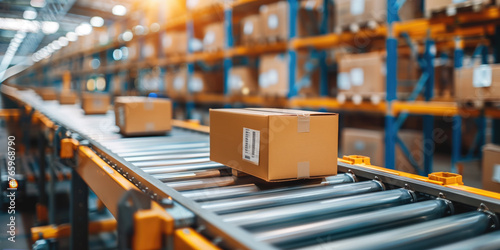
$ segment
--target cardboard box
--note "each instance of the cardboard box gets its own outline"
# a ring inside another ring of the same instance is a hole
[[[280,1],[272,4],[264,5],[260,8],[261,21],[263,25],[263,33],[265,38],[272,41],[286,41],[288,38],[289,26],[288,9],[289,7],[287,1]]]
[[[163,134],[171,130],[172,126],[172,104],[170,100],[166,99],[141,97],[117,97],[115,100],[115,120],[116,124],[120,129],[120,133],[127,136],[136,135],[150,135]]]
[[[237,67],[232,67],[229,74],[229,86],[230,90],[229,91],[231,95],[256,95],[258,92],[258,74],[257,70],[247,66],[241,66]]]
[[[478,100],[491,101],[496,101],[500,100],[500,64],[493,64],[491,65],[482,65],[471,68],[463,68],[455,70],[455,99],[458,101],[474,101]]]
[[[426,16],[429,18],[432,13],[433,12],[437,12],[446,10],[446,8],[451,7],[455,8],[472,5],[473,3],[479,5],[483,6],[484,5],[488,5],[493,1],[489,0],[465,0],[461,1],[451,0],[425,0],[424,5]]]
[[[175,98],[183,97],[187,96],[188,92],[187,82],[188,80],[188,74],[187,69],[186,67],[182,67],[175,71],[169,70],[168,69],[166,74],[165,75],[165,79],[166,93],[168,97]]]
[[[483,147],[482,175],[482,185],[483,189],[496,192],[500,192],[500,146],[492,144],[488,144]]]
[[[363,0],[359,1],[343,0],[337,0],[335,3],[335,25],[343,30],[347,27],[352,24],[365,25],[370,21],[374,21],[377,23],[381,23],[386,21],[387,5],[387,1],[383,0]]]
[[[288,94],[289,85],[288,60],[288,56],[285,54],[268,54],[260,57],[259,70],[259,91],[261,95],[269,96],[273,96],[286,97]]]
[[[289,63],[287,54],[268,54],[260,57],[259,72],[259,88],[260,94],[267,96],[287,97],[289,90]],[[310,55],[306,52],[299,52],[297,55],[297,64],[295,78],[295,83],[299,96],[317,96],[319,93],[319,71],[310,65]]]
[[[42,88],[36,88],[35,91],[42,99],[42,100],[46,101],[53,100],[57,100],[57,93],[55,89],[53,88],[49,88],[46,87]]]
[[[210,109],[210,116],[210,159],[235,169],[268,181],[281,181],[329,176],[337,174],[338,114],[282,109],[273,109],[255,108],[253,109]]]
[[[191,94],[205,93],[222,94],[223,92],[223,76],[222,72],[218,71],[212,71],[208,72],[195,72],[191,77],[188,82],[188,89]]]
[[[341,141],[341,151],[343,155],[360,155],[370,157],[371,164],[376,166],[385,167],[385,133],[381,130],[372,130],[352,128],[345,128],[342,130]],[[400,130],[398,135],[407,147],[415,160],[420,167],[423,162],[423,136],[420,131],[404,130]],[[399,146],[396,146],[395,158],[396,164],[396,170],[416,174],[417,172]]]
[[[363,96],[370,96],[376,94],[385,96],[386,86],[386,75],[385,54],[378,52],[370,52],[372,53],[352,54],[345,54],[340,57],[338,64],[338,70],[337,81],[339,93],[356,94]]]
[[[106,94],[90,93],[85,93],[83,94],[82,95],[82,110],[83,108],[85,114],[87,115],[92,114],[104,114],[108,111],[110,103],[110,96]]]
[[[163,34],[161,41],[164,54],[168,56],[170,55],[185,54],[187,53],[188,47],[188,42],[187,33],[185,32],[176,31],[172,31]]]
[[[384,144],[384,132],[379,130],[373,130],[350,128],[343,128],[341,136],[341,151],[343,155],[358,155],[370,157],[370,161],[372,165],[384,167]]]
[[[386,22],[387,12],[387,0],[360,0],[356,1],[346,0],[337,0],[335,3],[335,26],[344,29],[353,24],[357,24],[361,27],[369,23],[367,22],[373,21],[379,24],[383,24]],[[400,18],[404,21],[414,19],[421,16],[420,7],[420,0],[407,0],[404,5],[400,8],[399,13]]]
[[[73,91],[61,91],[59,95],[59,103],[62,104],[76,104],[78,97],[77,99],[77,94]]]
[[[225,45],[225,37],[224,24],[223,22],[220,22],[216,23],[212,23],[207,25],[204,29],[203,48],[204,51],[219,51],[224,49]]]
[[[250,15],[241,19],[241,43],[244,45],[259,43],[263,42],[263,27],[262,20],[259,14],[254,14],[256,15]]]

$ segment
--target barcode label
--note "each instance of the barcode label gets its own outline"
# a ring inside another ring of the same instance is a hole
[[[259,165],[259,159],[260,137],[260,131],[246,128],[243,128],[243,141],[242,158],[245,160],[251,161],[253,163],[257,165]]]

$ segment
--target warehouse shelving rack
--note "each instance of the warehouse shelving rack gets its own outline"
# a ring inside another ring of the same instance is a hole
[[[290,13],[289,38],[288,42],[279,42],[272,44],[263,44],[250,47],[235,45],[233,34],[233,17],[235,8],[242,8],[275,2],[275,0],[239,0],[217,6],[212,6],[194,13],[188,12],[180,15],[161,27],[160,32],[153,32],[146,35],[136,36],[132,39],[141,39],[146,36],[156,36],[173,28],[185,27],[189,37],[193,36],[193,22],[199,16],[222,15],[225,27],[225,50],[211,53],[189,51],[184,55],[169,57],[161,57],[152,61],[161,68],[170,65],[187,64],[190,78],[193,74],[195,61],[215,61],[222,62],[224,74],[224,94],[199,94],[180,101],[186,105],[187,118],[191,118],[192,111],[197,104],[217,104],[228,107],[236,104],[266,106],[276,106],[317,109],[322,110],[336,110],[374,112],[385,115],[386,147],[386,167],[395,168],[394,154],[396,146],[402,146],[403,152],[409,153],[396,135],[398,129],[408,115],[421,115],[424,120],[424,129],[425,141],[432,140],[434,116],[452,117],[452,171],[457,172],[457,163],[465,158],[460,157],[461,149],[460,137],[462,116],[495,118],[493,124],[496,129],[500,115],[498,109],[488,107],[481,110],[461,107],[455,102],[448,100],[441,102],[433,98],[433,62],[436,50],[455,48],[455,37],[481,37],[498,34],[496,24],[500,18],[500,9],[496,7],[486,7],[476,13],[461,13],[448,17],[434,17],[430,19],[420,19],[398,22],[397,9],[404,1],[388,0],[388,24],[379,26],[372,30],[362,30],[374,38],[385,39],[387,55],[387,88],[386,100],[378,104],[364,103],[357,105],[350,102],[340,103],[334,98],[328,97],[327,66],[325,60],[325,50],[338,47],[352,42],[356,34],[350,32],[332,33],[327,30],[328,8],[329,0],[323,1],[323,19],[321,23],[320,35],[311,37],[296,37],[296,23],[299,0],[288,0]],[[267,98],[249,96],[249,97],[234,98],[228,95],[228,75],[233,64],[233,57],[256,55],[272,52],[284,52],[289,54],[290,77],[288,98],[266,105]],[[396,77],[397,53],[412,53],[408,45],[398,46],[398,39],[402,36],[407,36],[413,39],[425,39],[425,46],[414,48],[428,65],[423,69],[427,77],[419,88],[424,89],[423,100],[409,101],[397,100],[395,94],[397,83]],[[320,54],[320,90],[319,97],[311,98],[298,97],[295,84],[296,53],[300,50],[312,50]],[[59,73],[48,77],[48,66],[60,63],[67,59],[78,59],[88,54],[96,54],[123,46],[125,42],[113,41],[109,44],[88,50],[81,50],[62,55],[55,54],[52,58],[36,65],[24,76],[20,77],[20,81],[35,77],[34,71],[42,70],[45,86],[49,81],[60,77]],[[79,70],[73,73],[79,81],[91,73],[105,74],[107,79],[116,72],[134,68],[139,69],[152,67],[152,62],[138,61],[137,63],[124,62],[107,65],[96,70]],[[419,173],[424,174],[432,172],[432,149],[425,154],[424,169]],[[479,43],[489,44],[487,39],[464,39],[461,44],[465,47],[474,47]],[[463,54],[462,48],[457,48],[455,52],[455,66]],[[475,25],[457,26],[450,30],[449,26],[471,22]],[[484,133],[484,126],[480,126],[480,138]],[[498,134],[494,134],[494,142],[499,143]],[[497,55],[499,50],[495,48]]]

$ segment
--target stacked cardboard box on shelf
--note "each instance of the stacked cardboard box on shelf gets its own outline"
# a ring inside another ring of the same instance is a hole
[[[281,181],[329,176],[337,174],[337,156],[338,126],[338,114],[282,109],[272,109],[250,108],[248,109],[210,109],[210,159],[235,169],[268,181]]]
[[[225,38],[224,23],[220,22],[216,22],[218,23],[212,23],[207,25],[204,29],[203,48],[204,51],[208,51],[210,52],[223,50],[225,46],[224,47]]]
[[[435,12],[447,11],[447,14],[452,15],[456,13],[456,8],[463,7],[467,7],[472,5],[480,8],[490,4],[494,1],[490,0],[463,0],[459,1],[453,0],[425,0],[424,4],[425,8],[425,17],[431,17],[432,13]]]
[[[229,83],[230,93],[232,95],[254,95],[258,94],[258,74],[257,70],[247,66],[239,66],[237,67],[232,67],[229,74],[229,80],[228,78]]]
[[[241,29],[240,34],[241,38],[241,42],[243,45],[247,45],[259,43],[263,42],[263,38],[264,34],[263,29],[263,25],[261,22],[261,18],[259,14],[253,14],[255,15],[250,15],[243,18],[242,17],[241,24]]]
[[[288,56],[285,54],[269,54],[267,55],[263,55],[260,57],[259,70],[259,89],[260,95],[269,96],[278,96],[283,97],[287,96],[288,92],[289,85],[288,62]]]
[[[184,31],[168,31],[170,32],[163,33],[161,40],[163,51],[164,54],[168,56],[175,55],[183,54],[187,53],[188,43],[187,33]]]
[[[496,192],[500,192],[500,146],[492,144],[488,144],[483,147],[482,173],[482,183],[483,189]]]
[[[176,70],[167,70],[165,77],[166,95],[172,98],[178,98],[187,96],[188,92],[188,88],[187,84],[188,80],[188,72],[186,67],[184,66],[183,66]]]
[[[289,90],[289,69],[288,54],[268,54],[260,57],[259,72],[259,90],[261,95],[269,96],[287,97]],[[317,96],[319,92],[319,73],[316,66],[314,64],[314,60],[311,64],[309,54],[305,52],[299,52],[297,55],[297,64],[295,78],[296,82],[295,86],[299,96]]]
[[[210,71],[208,72],[195,72],[188,81],[188,85],[189,93],[194,94],[204,93],[205,94],[221,94],[223,91],[223,76],[222,72],[218,71]]]
[[[357,31],[358,27],[366,25],[373,28],[380,24],[385,23],[387,19],[387,1],[383,0],[363,0],[359,1],[343,0],[337,0],[335,3],[335,27],[337,33],[349,27],[352,31]],[[399,8],[399,15],[402,21],[414,19],[420,16],[420,0],[408,0]]]
[[[470,68],[455,69],[455,99],[460,102],[487,101],[500,101],[500,64],[494,64],[492,65],[481,65]]]
[[[384,167],[385,149],[385,135],[384,131],[378,130],[373,130],[350,128],[345,128],[342,130],[341,145],[341,151],[343,155],[360,155],[370,157],[370,161],[372,165]],[[423,136],[420,131],[406,130],[402,130],[397,134],[408,148],[411,154],[417,163],[423,162]],[[396,169],[402,171],[410,173],[417,173],[412,165],[399,146],[396,146]]]
[[[379,102],[385,98],[386,73],[385,64],[385,54],[378,52],[370,52],[372,53],[354,54],[345,54],[341,56],[338,62],[338,70],[337,83],[339,96],[339,100],[344,98],[339,95],[343,95],[348,97],[352,96],[355,102],[361,102],[357,98],[371,98],[374,103]]]
[[[288,7],[289,9],[288,3],[284,1],[279,1],[279,2],[267,5],[263,5],[260,9],[260,14],[262,19],[260,24],[263,24],[263,33],[266,39],[273,41],[284,41],[288,39],[289,28]]]
[[[139,97],[132,97],[117,97],[115,100],[115,120],[116,124],[120,129],[120,133],[127,136],[136,135],[150,135],[163,134],[171,130],[172,126],[171,122],[172,116],[172,105],[170,100],[166,99]]]

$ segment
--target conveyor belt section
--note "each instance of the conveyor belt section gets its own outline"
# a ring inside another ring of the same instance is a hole
[[[207,237],[220,247],[231,249],[239,248],[270,249],[276,248],[333,249],[420,249],[437,247],[453,250],[460,239],[471,249],[489,245],[499,247],[498,236],[498,226],[499,200],[458,191],[408,178],[389,175],[379,171],[362,169],[364,168],[339,162],[340,173],[336,176],[315,180],[306,180],[283,183],[265,183],[249,176],[236,177],[227,167],[209,160],[209,135],[182,129],[174,129],[169,135],[157,137],[143,137],[123,138],[117,133],[112,114],[97,116],[84,116],[76,106],[62,107],[54,103],[40,102],[37,108],[49,117],[89,142],[93,150],[107,163],[145,193],[160,202],[166,198],[173,199],[175,204],[186,208],[194,214],[195,220],[190,226]]]

